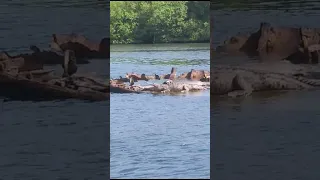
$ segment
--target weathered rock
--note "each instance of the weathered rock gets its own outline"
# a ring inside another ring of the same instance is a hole
[[[44,51],[46,50],[41,51],[38,47],[34,46],[31,46],[30,49],[33,50],[32,56],[35,58],[39,59],[39,61],[41,61],[46,65],[63,64],[64,60],[64,55],[63,55],[65,51],[60,51],[56,52],[52,51]],[[77,64],[87,64],[90,62],[86,59],[77,59]]]
[[[195,70],[193,69],[188,73],[186,78],[192,80],[199,80],[197,81],[204,80],[210,78],[210,73],[209,71],[199,70]]]
[[[110,92],[119,93],[140,93],[144,92],[155,93],[182,93],[192,91],[198,91],[205,90],[210,88],[210,82],[202,82],[210,80],[210,73],[206,71],[200,70],[192,70],[177,77],[176,76],[176,68],[172,68],[170,74],[163,75],[159,76],[158,75],[152,76],[147,76],[144,74],[139,75],[134,73],[128,74],[127,72],[126,78],[123,78],[110,80]],[[130,80],[128,79],[133,79],[136,81],[143,80],[147,81],[153,79],[151,80],[170,79],[162,84],[143,85],[134,85],[133,82],[132,85],[124,84]]]
[[[27,71],[31,70],[42,69],[44,65],[50,65],[63,64],[64,62],[64,57],[63,52],[58,53],[51,51],[40,51],[39,47],[34,46],[30,46],[30,48],[33,52],[30,54],[20,54],[15,56],[11,56],[6,52],[4,51],[0,53],[0,60],[4,60],[19,61],[21,62],[21,66],[19,70],[22,71]],[[88,60],[84,59],[77,59],[76,63],[79,64],[88,64],[89,62]]]
[[[261,31],[260,37],[258,43],[257,51],[259,52],[259,55],[263,57],[268,56],[276,56],[280,60],[286,58],[290,55],[298,51],[301,41],[300,30],[299,28],[283,27],[278,27],[272,26],[268,23],[261,23],[260,28],[260,33]]]
[[[320,42],[320,29],[318,28],[306,28],[302,27],[301,29],[300,27],[300,31],[302,38],[302,42],[303,48],[309,47],[310,45],[319,44]]]
[[[72,76],[65,78],[58,77],[53,74],[53,70],[36,70],[34,71],[17,72],[11,71],[0,71],[0,84],[6,88],[2,88],[1,93],[4,93],[5,89],[7,89],[5,95],[12,97],[21,97],[21,94],[32,97],[36,99],[40,98],[45,99],[67,99],[71,98],[89,100],[96,101],[109,100],[109,85],[105,83],[99,82],[98,80],[86,77],[76,76]],[[18,87],[19,92],[15,91]]]
[[[6,69],[13,69],[17,68],[19,72],[28,71],[34,70],[43,69],[44,64],[42,60],[41,62],[41,59],[31,54],[22,54],[15,56],[10,56],[7,52],[3,51],[2,53],[1,51],[1,59],[0,59],[3,64],[5,64]]]
[[[296,64],[305,63],[318,63],[318,58],[317,51],[313,46],[320,43],[320,29],[310,28],[277,27],[276,26],[272,26],[268,23],[262,22],[260,26],[259,30],[249,35],[237,34],[239,35],[234,36],[227,40],[221,45],[216,48],[217,52],[225,52],[229,54],[236,54],[243,53],[247,55],[254,56],[259,56],[260,59],[264,61],[278,61],[286,59],[291,62]]]
[[[29,48],[33,51],[31,55],[30,53],[30,58],[32,58],[38,61],[40,61],[44,64],[48,65],[59,64],[63,64],[64,59],[63,55],[61,55],[55,52],[51,51],[41,51],[38,47],[34,46],[32,46]]]
[[[86,37],[80,35],[74,34],[60,34],[62,35],[53,34],[52,37],[51,48],[58,51],[62,50],[63,51],[68,50],[66,49],[72,50],[75,52],[77,59],[86,58],[110,58],[110,39],[108,38],[103,38],[99,43],[88,40]]]
[[[100,82],[96,79],[87,77],[74,75],[77,70],[77,60],[73,51],[68,49],[64,51],[64,57],[54,52],[42,51],[34,45],[29,48],[34,52],[31,54],[22,54],[15,56],[11,56],[5,51],[0,53],[0,83],[3,88],[0,89],[0,95],[18,98],[27,97],[33,97],[36,99],[40,98],[45,99],[63,99],[72,98],[90,100],[98,101],[103,100],[109,100],[109,84],[104,82]],[[60,77],[53,74],[53,70],[43,70],[43,66],[49,59],[54,59],[49,61],[61,64],[64,69],[64,77]]]
[[[173,67],[170,74],[160,75],[154,74],[156,75],[149,75],[133,73],[127,73],[125,78],[120,77],[121,81],[126,82],[128,82],[130,77],[132,77],[135,81],[140,80],[146,80],[144,81],[153,80],[168,79],[172,80],[177,79],[183,79],[201,81],[210,81],[207,79],[210,79],[210,73],[209,71],[199,70],[195,70],[193,69],[189,72],[182,73],[182,74],[178,76],[176,75],[177,71],[177,69]]]
[[[170,80],[162,84],[142,85],[135,85],[131,86],[124,84],[119,84],[111,82],[110,85],[110,92],[115,93],[140,93],[144,92],[153,93],[169,93],[167,94],[176,93],[182,93],[206,90],[210,88],[210,82],[190,81],[177,82],[175,81]]]
[[[260,31],[259,31],[250,35],[244,34],[238,34],[228,39],[221,45],[216,48],[216,51],[219,52],[223,52],[233,54],[244,53],[248,55],[258,55],[257,49],[260,36]]]
[[[160,79],[160,77],[156,75],[152,76],[152,75],[139,74],[133,73],[127,73],[125,77],[126,78],[121,78],[120,76],[120,80],[121,79],[125,82],[129,82],[129,79],[132,77],[135,82],[140,80],[144,80],[144,81]]]

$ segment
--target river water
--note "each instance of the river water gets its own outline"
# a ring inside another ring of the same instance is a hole
[[[318,137],[320,134],[320,106],[318,106],[319,91],[307,92],[258,93],[248,98],[242,98],[232,99],[212,97],[211,119],[212,127],[212,135],[211,178],[228,180],[236,179],[240,180],[255,179],[263,179],[267,180],[272,179],[320,179],[320,174],[318,170],[320,151],[320,142]],[[265,21],[276,25],[291,26],[296,26],[320,27],[317,23],[320,15],[319,11],[320,3],[311,1],[292,1],[283,4],[276,2],[272,2],[264,1],[264,3],[252,3],[242,4],[241,8],[229,7],[221,3],[217,2],[214,10],[215,19],[214,30],[214,45],[216,46],[227,38],[239,32],[255,32],[259,27],[260,22]],[[243,59],[221,57],[217,55],[213,57],[211,64],[232,63],[236,61],[243,61]]]
[[[0,177],[4,179],[76,179],[108,179],[109,175],[109,146],[108,141],[109,133],[108,129],[109,107],[109,101],[92,103],[76,100],[34,102],[30,101],[11,101],[3,102],[1,97],[0,110],[0,158]],[[102,9],[102,5],[87,5],[81,6],[82,1],[75,4],[73,2],[65,3],[61,1],[42,1],[30,3],[16,0],[8,2],[3,2],[0,6],[0,51],[6,50],[11,54],[17,54],[28,51],[28,47],[32,44],[38,46],[42,49],[48,47],[52,33],[80,33],[93,40],[99,41],[103,37],[109,36],[108,12],[106,6]],[[79,66],[79,72],[95,72],[98,76],[107,77],[109,66],[106,60],[92,60],[92,64]],[[46,68],[52,68],[61,70],[61,66],[52,66]]]
[[[132,179],[143,178],[209,178],[210,174],[210,130],[209,121],[210,113],[209,108],[210,104],[209,91],[199,93],[175,96],[163,95],[139,94],[111,94],[110,106],[110,131],[110,152],[110,164],[111,178],[128,178]],[[171,67],[177,67],[178,74],[184,72],[190,71],[192,68],[199,69],[209,70],[209,44],[167,44],[163,45],[117,45],[111,46],[111,78],[117,78],[123,76],[128,72],[132,72],[150,74],[165,74],[170,73]]]

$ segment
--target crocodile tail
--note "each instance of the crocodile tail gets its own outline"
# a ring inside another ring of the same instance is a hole
[[[310,79],[302,77],[297,77],[297,81],[298,79],[299,81],[312,86],[320,86],[320,80],[316,79]]]

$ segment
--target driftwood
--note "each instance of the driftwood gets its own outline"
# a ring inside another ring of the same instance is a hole
[[[208,71],[198,70],[191,70],[190,72],[184,73],[177,77],[176,76],[176,68],[172,68],[171,73],[169,74],[159,76],[157,75],[151,76],[147,76],[144,74],[139,74],[133,73],[127,74],[125,78],[120,77],[120,79],[114,79],[110,80],[110,92],[115,93],[141,93],[145,92],[152,93],[181,93],[188,92],[205,90],[210,88],[210,81],[209,83],[210,76]],[[154,80],[159,80],[162,79],[170,79],[162,84],[138,85],[133,85],[135,82],[143,80],[145,81]],[[126,84],[126,82],[130,82],[131,85]]]

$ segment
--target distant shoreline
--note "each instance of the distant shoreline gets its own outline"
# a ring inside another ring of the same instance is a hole
[[[195,43],[210,43],[210,40],[206,40],[204,41],[180,41],[164,42],[148,43],[141,42],[125,43],[110,43],[110,45],[119,45],[134,44],[151,44],[149,45],[154,44],[180,44]]]

